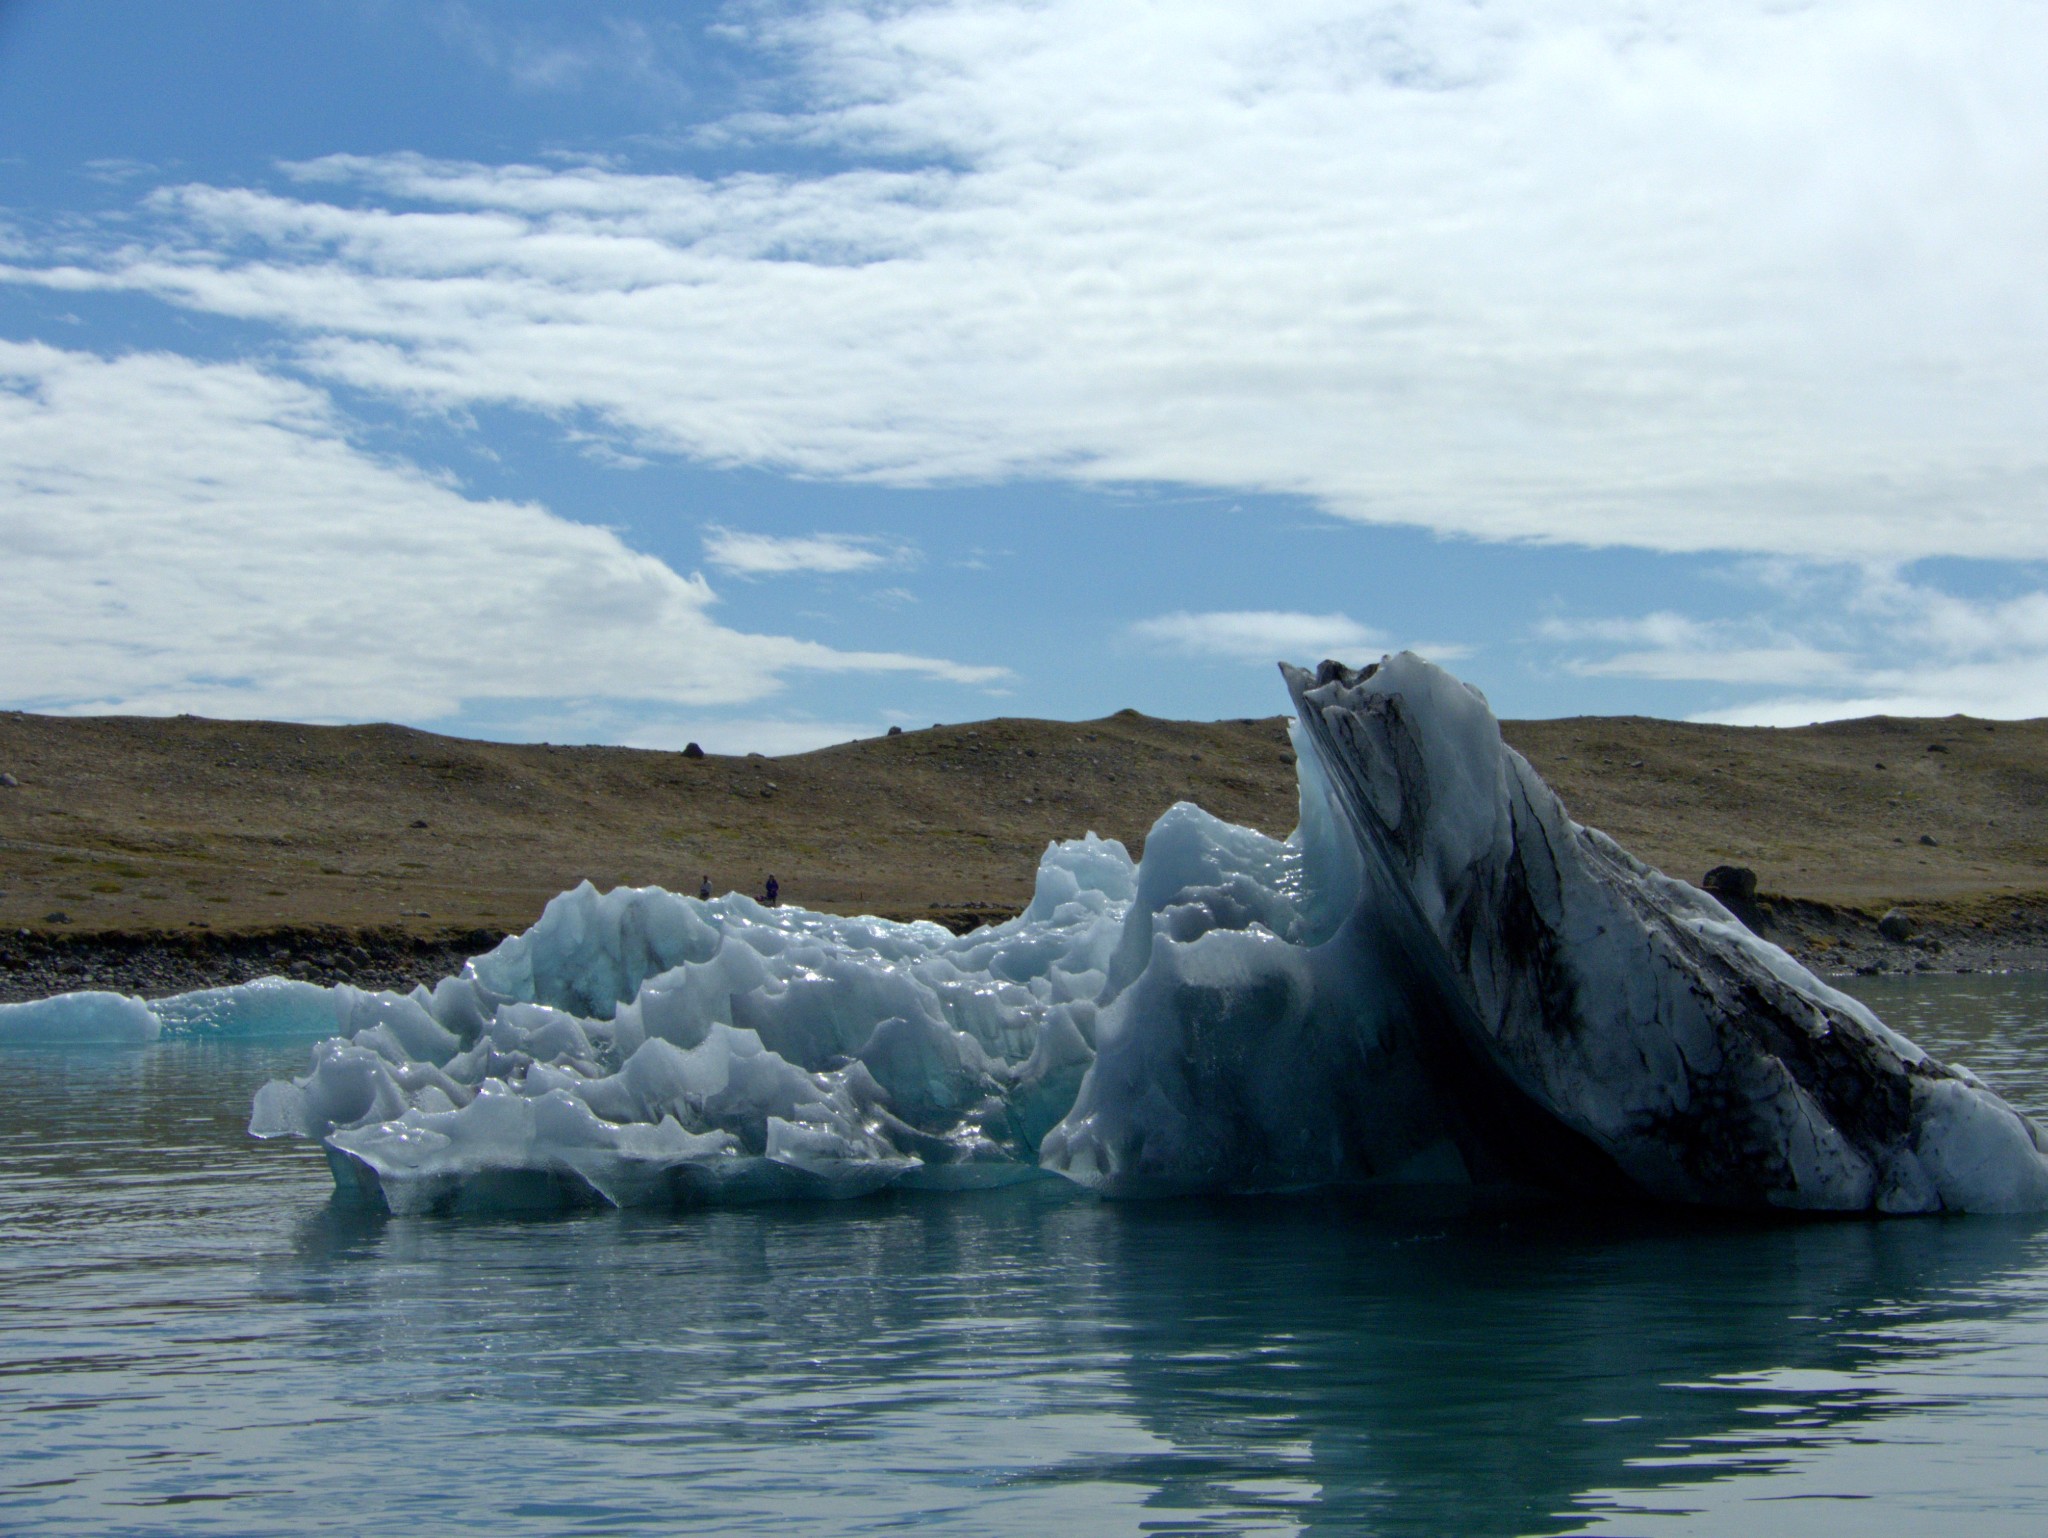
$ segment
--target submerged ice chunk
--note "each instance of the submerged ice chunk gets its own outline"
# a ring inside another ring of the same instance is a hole
[[[82,991],[26,1002],[0,1005],[0,1045],[141,1045],[157,1040],[164,1028],[156,1013],[140,999],[104,991]]]
[[[206,989],[150,1001],[106,991],[84,991],[18,1004],[0,1005],[0,1044],[83,1045],[146,1044],[164,1037],[218,1037],[239,1040],[316,1040],[348,1027],[346,998],[355,990],[332,990],[280,977],[265,977],[237,986]]]
[[[264,977],[242,985],[206,989],[154,1001],[150,1006],[172,1036],[215,1036],[243,1041],[294,1040],[311,1041],[352,1028],[346,1013],[357,990],[324,988],[310,983],[278,977]]]

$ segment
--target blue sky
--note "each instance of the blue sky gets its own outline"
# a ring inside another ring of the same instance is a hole
[[[1634,712],[1779,724],[1874,712],[2048,715],[2048,13],[2030,4],[1373,4],[971,0],[857,5],[0,4],[0,706],[405,722],[478,735],[787,751],[886,728],[1001,714],[1239,716],[1283,708],[1272,663],[1417,646],[1482,686],[1502,715]]]

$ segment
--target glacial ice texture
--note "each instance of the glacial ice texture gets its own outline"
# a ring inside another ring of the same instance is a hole
[[[1264,1191],[1329,1184],[1496,1185],[1717,1206],[1898,1212],[2048,1207],[2048,1138],[1963,1070],[1944,1067],[1745,929],[1709,896],[1659,874],[1579,824],[1501,736],[1477,693],[1406,653],[1367,670],[1288,671],[1297,708],[1300,826],[1284,843],[1180,803],[1150,830],[1142,863],[1094,835],[1049,846],[1022,916],[972,933],[636,888],[562,893],[531,929],[409,997],[272,980],[154,1003],[95,993],[0,1008],[0,1044],[53,1039],[127,1043],[208,1031],[313,1041],[310,1071],[257,1092],[249,1130],[321,1141],[341,1192],[399,1211],[585,1203],[633,1206],[860,1195],[887,1186],[955,1190],[1060,1175],[1108,1195]]]
[[[1365,859],[1364,885],[1382,982],[1393,986],[1438,1066],[1439,1095],[1491,1172],[1574,1188],[1599,1183],[1669,1201],[1737,1207],[1894,1212],[2035,1210],[2048,1205],[2048,1136],[1965,1071],[1942,1065],[1740,924],[1712,898],[1639,862],[1603,834],[1576,824],[1530,765],[1502,741],[1497,723],[1478,692],[1409,653],[1358,672],[1327,662],[1314,674],[1285,670],[1299,719]]]

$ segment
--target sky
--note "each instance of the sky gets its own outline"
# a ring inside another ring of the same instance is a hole
[[[973,0],[629,4],[0,0],[0,708],[404,723],[471,736],[781,753],[907,726],[1012,715],[1270,716],[1287,706],[1273,663],[1419,649],[1479,686],[1502,716],[1636,713],[1776,726],[1871,713],[2048,716],[2048,8],[2035,4],[1260,0]]]

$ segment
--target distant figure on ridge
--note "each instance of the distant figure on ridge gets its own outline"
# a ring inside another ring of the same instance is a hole
[[[698,894],[699,899],[703,901],[711,900],[713,893],[711,877],[707,873],[702,878]]]
[[[779,884],[776,877],[771,873],[766,876],[764,895],[764,904],[771,907],[779,905]]]

